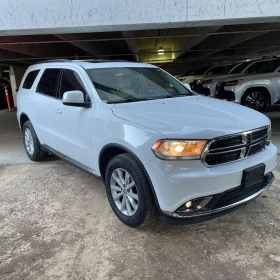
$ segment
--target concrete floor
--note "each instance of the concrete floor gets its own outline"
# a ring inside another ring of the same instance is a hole
[[[207,279],[220,280],[252,279],[265,280],[280,279],[280,169],[279,164],[275,171],[276,181],[266,193],[248,205],[232,213],[205,223],[179,227],[169,227],[157,221],[153,225],[139,229],[131,229],[119,222],[111,210],[108,202],[103,184],[92,176],[64,161],[57,160],[34,164],[26,157],[22,144],[22,137],[15,118],[15,113],[0,112],[0,266],[0,279],[7,280],[68,279],[66,280],[107,279],[119,280],[126,279]],[[273,132],[273,140],[278,146],[280,143],[280,112],[272,111],[267,114],[272,118]]]

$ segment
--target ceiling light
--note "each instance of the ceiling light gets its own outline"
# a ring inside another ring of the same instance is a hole
[[[158,55],[164,55],[164,49],[160,48],[158,51]]]

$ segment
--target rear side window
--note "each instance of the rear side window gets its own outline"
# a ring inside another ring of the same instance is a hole
[[[32,87],[35,80],[37,76],[40,71],[41,70],[36,70],[29,72],[28,75],[27,75],[22,87],[22,88],[29,89]]]
[[[84,99],[89,101],[89,98],[78,73],[72,70],[68,69],[64,69],[63,72],[62,76],[61,83],[59,98],[62,99],[63,95],[66,91],[70,91],[77,90],[82,91],[84,95]]]
[[[56,94],[57,88],[60,72],[62,70],[58,69],[46,69],[43,74],[38,84],[37,89],[36,91],[40,93],[44,94],[51,97],[56,97]]]

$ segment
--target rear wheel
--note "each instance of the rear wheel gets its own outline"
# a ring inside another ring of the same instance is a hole
[[[41,161],[45,159],[49,156],[49,154],[41,149],[40,143],[33,127],[30,121],[26,121],[23,126],[23,140],[25,149],[28,156],[32,161]]]
[[[144,172],[136,160],[129,154],[125,153],[114,157],[109,163],[106,170],[105,181],[106,190],[109,202],[115,214],[122,222],[131,227],[138,227],[149,224],[154,221],[157,216],[157,211],[150,185]]]
[[[262,112],[266,107],[268,103],[267,97],[265,91],[258,89],[251,89],[253,90],[248,90],[244,95],[242,99],[242,105],[251,108],[260,112]]]

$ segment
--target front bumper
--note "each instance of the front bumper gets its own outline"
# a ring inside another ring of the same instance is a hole
[[[274,174],[270,173],[265,176],[265,180],[264,182],[257,191],[249,193],[248,195],[239,200],[229,204],[222,207],[215,208],[212,210],[205,210],[197,213],[193,212],[189,214],[187,213],[180,215],[174,212],[166,212],[168,211],[163,212],[160,218],[165,223],[171,225],[182,225],[187,224],[198,223],[213,219],[228,213],[237,209],[243,206],[256,198],[269,188],[269,186],[273,183],[274,179]],[[222,196],[224,194],[221,194],[221,198]],[[242,187],[237,187],[240,188]]]
[[[144,162],[144,165],[151,181],[161,214],[166,213],[173,213],[186,202],[200,198],[220,194],[235,188],[241,185],[243,170],[261,163],[265,164],[265,174],[272,172],[276,165],[277,152],[277,148],[271,143],[268,148],[252,156],[242,160],[225,164],[220,166],[206,167],[200,160],[180,161],[167,161],[161,160],[155,157],[149,162]]]

